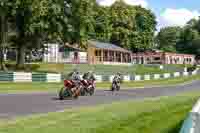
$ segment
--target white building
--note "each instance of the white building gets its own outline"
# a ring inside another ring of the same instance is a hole
[[[47,48],[48,53],[44,55],[43,60],[44,62],[49,63],[62,63],[79,64],[79,63],[82,64],[87,63],[87,52],[85,52],[85,51],[74,47],[70,45],[66,44],[62,46],[58,44],[45,44],[45,45]]]

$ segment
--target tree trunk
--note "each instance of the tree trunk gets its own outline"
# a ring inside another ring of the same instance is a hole
[[[20,69],[24,69],[25,59],[25,49],[26,49],[25,45],[20,45],[19,47],[18,45],[17,56],[17,68]]]
[[[5,63],[4,60],[4,49],[7,42],[7,33],[8,23],[7,19],[5,15],[1,14],[0,17],[0,70],[1,70],[5,71],[6,69]]]
[[[7,70],[5,65],[4,58],[4,54],[2,46],[0,49],[0,70],[6,71]]]

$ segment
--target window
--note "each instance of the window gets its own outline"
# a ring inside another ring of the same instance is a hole
[[[104,51],[104,59],[102,60],[107,61],[108,61],[108,51]]]
[[[156,57],[153,59],[157,61],[160,60],[162,59],[159,57]]]
[[[117,52],[119,53],[116,53],[116,56],[117,62],[121,62],[121,53]]]
[[[95,56],[101,56],[101,51],[100,50],[96,50],[95,52]]]
[[[109,61],[114,62],[114,51],[109,51]]]
[[[96,59],[97,61],[101,61],[101,50],[96,50],[95,53]]]

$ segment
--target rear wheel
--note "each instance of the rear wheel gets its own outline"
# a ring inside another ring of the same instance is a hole
[[[84,87],[82,87],[80,91],[80,95],[83,96],[87,95],[86,94],[86,91]]]
[[[94,92],[95,88],[93,87],[92,86],[89,90],[90,97],[91,96],[95,93]]]

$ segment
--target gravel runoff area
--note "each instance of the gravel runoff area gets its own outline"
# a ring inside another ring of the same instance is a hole
[[[194,82],[187,84],[170,87],[158,87],[138,89],[132,89],[122,90],[118,92],[114,92],[114,93],[107,90],[98,90],[96,91],[94,96],[91,96],[79,97],[79,99],[73,100],[66,100],[60,101],[58,98],[58,94],[54,93],[43,93],[21,94],[0,94],[0,119],[9,119],[21,116],[25,116],[35,114],[39,114],[43,113],[52,112],[62,111],[65,109],[73,108],[76,107],[91,106],[103,104],[108,104],[113,102],[129,100],[142,100],[146,98],[158,97],[163,96],[170,96],[175,95],[179,93],[195,91],[200,91],[200,81],[194,81]]]

